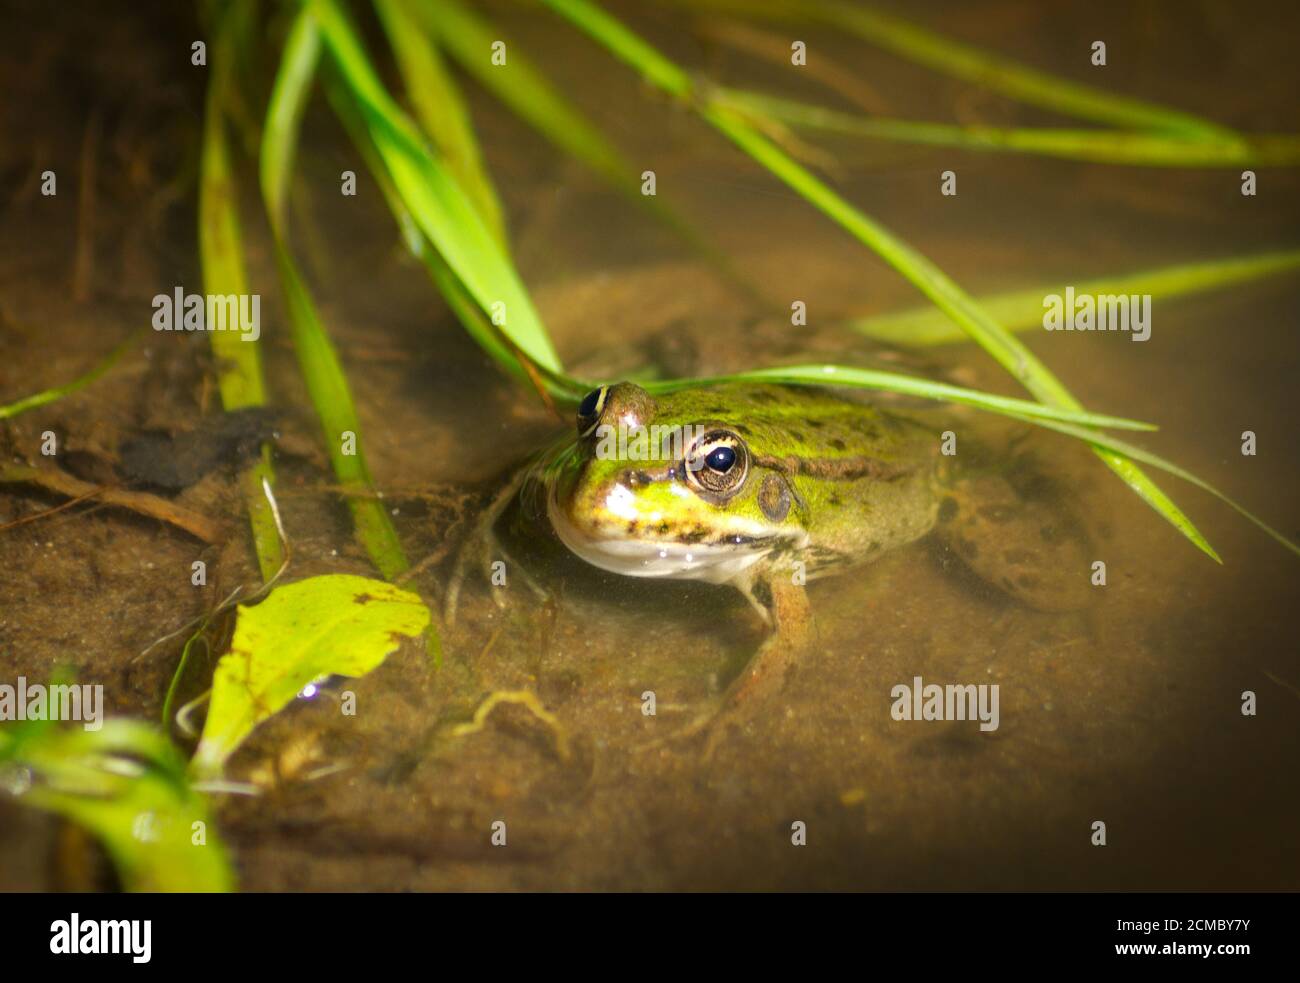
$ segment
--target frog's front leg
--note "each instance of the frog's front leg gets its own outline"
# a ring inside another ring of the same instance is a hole
[[[449,577],[443,607],[445,624],[450,628],[455,622],[461,590],[470,569],[480,570],[486,580],[492,581],[494,563],[500,561],[511,567],[522,581],[535,595],[544,600],[549,598],[548,592],[531,577],[523,566],[515,562],[505,548],[497,534],[497,525],[531,476],[527,469],[520,469],[491,499],[475,522],[458,552]],[[491,596],[499,609],[506,604],[504,592],[494,591]]]
[[[787,671],[810,646],[813,635],[811,612],[804,587],[796,583],[791,570],[778,567],[748,582],[735,584],[763,615],[769,626],[769,633],[742,670],[729,684],[713,708],[679,731],[647,745],[647,749],[661,746],[670,741],[682,741],[706,733],[705,758],[709,758],[729,725],[760,709],[770,709],[786,678]]]
[[[765,698],[779,691],[785,680],[786,672],[809,646],[812,633],[811,611],[804,586],[796,583],[789,570],[776,570],[751,584],[738,585],[748,599],[766,613],[770,632],[739,674],[728,686],[721,700],[719,715],[724,714],[748,701]]]

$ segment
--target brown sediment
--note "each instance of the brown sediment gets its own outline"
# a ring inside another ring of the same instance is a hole
[[[77,238],[73,277],[73,299],[81,303],[89,300],[92,292],[94,273],[95,223],[97,159],[101,127],[101,113],[93,112],[88,120],[84,131],[81,152],[81,169],[79,185]]]

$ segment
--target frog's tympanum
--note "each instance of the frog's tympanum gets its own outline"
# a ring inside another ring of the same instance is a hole
[[[592,391],[578,408],[577,437],[551,456],[539,473],[550,523],[567,548],[590,564],[628,577],[694,579],[734,587],[743,594],[772,629],[766,641],[723,696],[721,706],[681,733],[697,733],[784,678],[784,669],[810,641],[810,622],[805,583],[864,565],[885,552],[938,531],[971,570],[1031,607],[1050,610],[1078,607],[1087,582],[1079,540],[1064,535],[1041,502],[1025,502],[1001,477],[961,475],[940,452],[940,433],[916,421],[814,388],[756,384],[724,384],[655,396],[626,382]]]

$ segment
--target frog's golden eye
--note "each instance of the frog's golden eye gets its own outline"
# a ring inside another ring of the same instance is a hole
[[[735,433],[725,430],[715,430],[707,433],[693,443],[687,453],[684,465],[687,482],[704,496],[717,501],[724,501],[738,492],[745,482],[749,468],[749,453],[744,441]]]
[[[584,437],[591,433],[597,424],[604,408],[609,386],[601,386],[587,394],[579,405],[577,413],[577,429],[580,437]]]

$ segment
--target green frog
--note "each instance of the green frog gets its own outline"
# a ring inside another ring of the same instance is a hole
[[[696,580],[736,588],[770,628],[767,638],[715,707],[673,736],[685,738],[717,726],[780,685],[786,669],[812,640],[806,583],[860,567],[889,551],[937,533],[970,570],[1030,607],[1049,611],[1081,607],[1087,590],[1087,567],[1076,530],[1043,501],[1025,497],[998,475],[959,472],[955,457],[942,454],[943,435],[930,425],[815,387],[727,383],[654,395],[636,384],[624,382],[590,392],[578,408],[576,431],[525,478],[544,499],[544,511],[557,536],[572,553],[594,566],[626,576]]]

